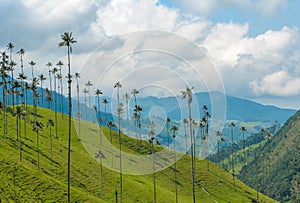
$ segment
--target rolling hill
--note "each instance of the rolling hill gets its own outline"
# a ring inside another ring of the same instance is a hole
[[[296,114],[289,118],[283,127],[268,141],[266,140],[261,148],[257,147],[250,152],[256,157],[246,165],[248,173],[244,181],[254,188],[258,182],[260,191],[282,202],[300,202],[300,166],[299,162],[300,158],[300,110]],[[243,179],[242,174],[239,178]]]
[[[16,140],[16,117],[9,115],[7,120],[9,129],[8,134],[3,134],[3,121],[0,122],[0,202],[66,202],[67,180],[67,120],[58,116],[58,135],[53,137],[53,157],[50,156],[50,139],[49,135],[50,129],[45,126],[49,118],[54,118],[54,112],[43,108],[38,108],[38,120],[44,124],[44,129],[39,131],[40,157],[40,170],[37,169],[37,150],[36,145],[37,133],[33,132],[30,123],[27,123],[26,136],[24,135],[23,120],[19,141]],[[86,151],[78,137],[73,126],[72,145],[71,182],[72,186],[71,190],[72,202],[115,202],[116,195],[119,191],[119,173],[103,166],[103,192],[100,188],[100,178],[99,174],[100,166],[96,159]],[[220,182],[219,176],[218,166],[212,163],[209,172],[206,168],[207,160],[197,160],[195,165],[196,167],[196,194],[197,202],[255,202],[256,196],[256,192],[237,179],[237,191],[234,193],[231,174],[222,169],[220,171]],[[153,202],[153,175],[129,175],[123,174],[123,202]],[[191,202],[191,184],[190,165],[191,161],[189,155],[185,155],[177,162],[178,186],[178,194],[179,202]],[[175,198],[173,176],[174,178],[174,165],[156,173],[157,181],[157,202],[173,202]],[[148,146],[148,142],[143,141],[140,150],[137,149],[136,140],[122,135],[123,150],[137,155],[149,153]],[[82,128],[88,128],[92,130],[100,128],[93,124],[82,121]],[[261,194],[260,197],[261,202],[277,202]],[[103,127],[103,132],[107,139],[110,138],[109,129]],[[115,146],[119,145],[115,130],[112,139]],[[22,142],[22,149],[23,158],[22,162],[19,161],[20,157],[19,148]],[[163,150],[162,146],[155,146],[156,151]],[[109,158],[109,153],[104,155]],[[32,119],[31,115],[28,121]]]

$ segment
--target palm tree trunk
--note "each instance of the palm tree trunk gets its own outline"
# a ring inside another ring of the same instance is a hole
[[[153,185],[154,189],[153,196],[154,194],[153,198],[154,198],[153,202],[156,203],[156,180],[155,167],[154,152],[154,143],[153,145],[154,140],[152,140],[150,146],[151,147],[152,159],[153,175]]]
[[[77,94],[77,101],[78,115],[78,119],[79,131],[78,136],[80,140],[81,132],[81,115],[80,108],[79,93],[79,88],[78,79],[77,82],[77,86],[76,84]]]
[[[231,128],[231,138],[232,144],[231,151],[231,155],[232,169],[232,174],[234,186],[234,191],[236,191],[235,181],[235,177],[234,162],[234,147],[233,132],[233,128]]]
[[[112,139],[112,130],[110,125],[110,139],[111,143],[110,143],[111,157],[111,168],[113,168],[113,151],[112,144],[113,146]]]
[[[218,170],[219,180],[219,184],[221,181],[220,168],[220,149],[219,144],[220,146],[220,142],[219,139],[217,145],[218,143],[218,153],[217,151],[218,155]]]
[[[40,156],[39,143],[39,133],[37,129],[37,152],[38,158],[37,165],[39,171],[40,169]]]
[[[64,113],[63,98],[63,86],[62,77],[60,79],[60,89],[61,87],[60,92],[61,96],[60,94],[61,102],[61,114],[63,119],[64,117]],[[58,71],[60,71],[60,75],[62,76],[61,73],[61,69]]]
[[[175,160],[174,165],[174,176],[175,192],[175,202],[178,203],[178,199],[177,184],[177,168],[176,164],[177,160],[176,153],[176,146],[175,137],[174,139],[174,155],[175,159],[174,162]]]
[[[246,158],[245,143],[244,132],[242,132],[243,138],[243,154],[244,158],[243,156],[243,161],[244,175],[243,173],[244,177],[244,182],[246,179],[245,180],[246,176],[246,172],[247,174],[246,165]]]
[[[192,168],[191,172],[192,174],[192,189],[193,203],[197,202],[196,201],[195,194],[195,189],[194,185],[195,181],[194,162],[193,142],[192,127],[191,109],[190,103],[189,105],[188,103],[189,116],[190,134],[191,150],[192,166],[191,164]]]
[[[57,114],[57,99],[56,84],[56,78],[54,74],[54,107],[55,111],[54,109],[55,115],[55,135],[57,139],[58,136],[58,129]]]
[[[71,110],[72,106],[71,99],[71,75],[70,52],[70,46],[68,46],[68,105],[69,103],[68,108],[68,203],[72,202],[71,201],[70,189],[71,183],[70,177],[71,161]]]
[[[50,123],[50,158],[52,159],[53,158],[52,155],[52,128]]]

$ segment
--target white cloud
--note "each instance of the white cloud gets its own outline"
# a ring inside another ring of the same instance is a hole
[[[162,5],[157,5],[158,0],[112,0],[108,5],[102,8],[98,12],[98,25],[102,27],[107,35],[111,36],[114,35],[120,35],[126,33],[148,29],[155,29],[171,31],[173,30],[176,24],[176,21],[179,16],[177,11],[166,7]]]
[[[290,75],[285,71],[278,71],[264,77],[260,82],[254,81],[253,80],[250,84],[252,89],[255,94],[259,95],[264,94],[268,94],[278,96],[289,96],[296,95],[300,93],[300,77],[295,77]]]

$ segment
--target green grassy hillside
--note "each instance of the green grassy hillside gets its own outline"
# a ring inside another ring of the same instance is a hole
[[[256,174],[258,178],[259,186],[260,191],[282,202],[300,202],[300,166],[299,162],[300,158],[300,110],[295,115],[291,117],[279,131],[270,139],[269,144],[267,140],[261,149],[257,148],[251,153],[255,155],[255,159],[252,158],[247,165],[248,174],[244,181],[254,187],[257,183]]]
[[[50,146],[49,129],[45,126],[49,118],[54,119],[54,112],[40,108],[38,109],[39,119],[44,125],[44,129],[39,132],[40,136],[41,169],[38,172],[37,165],[36,133],[32,131],[31,123],[27,123],[26,138],[24,137],[23,120],[21,124],[21,135],[23,143],[23,159],[21,163],[19,160],[19,141],[16,141],[16,117],[9,115],[8,120],[8,135],[3,135],[3,130],[2,111],[0,117],[0,202],[67,202],[67,116],[63,120],[58,113],[58,137],[53,137],[53,159],[50,158]],[[80,142],[73,126],[71,161],[71,194],[72,202],[115,202],[115,192],[119,190],[119,173],[110,170],[110,169],[103,167],[103,179],[104,187],[102,200],[100,197],[100,178],[99,174],[100,166],[98,162],[88,153]],[[221,168],[221,181],[219,181],[218,165],[211,163],[210,171],[207,171],[207,165],[206,160],[196,160],[196,194],[197,202],[255,202],[256,192],[252,189],[241,182],[237,180],[237,191],[234,193],[231,174]],[[123,175],[123,202],[153,202],[153,175],[143,175],[139,176],[131,175]],[[178,185],[178,194],[179,202],[192,202],[191,193],[191,176],[190,167],[191,163],[190,156],[184,155],[177,163]],[[172,166],[164,170],[156,173],[157,179],[157,202],[175,202],[174,181],[174,168]],[[138,152],[135,143],[137,141],[122,134],[123,150],[133,154],[148,153],[148,142],[142,142],[142,149]],[[261,202],[276,202],[273,200],[260,194],[260,198]],[[104,133],[109,139],[109,129],[103,128]],[[115,135],[112,143],[118,147],[118,142]],[[83,128],[89,124],[82,122]],[[159,146],[156,146],[156,150],[163,149]],[[52,131],[54,136],[55,131],[53,127]],[[88,126],[96,127],[91,124]],[[29,119],[33,119],[31,115]],[[116,135],[116,131],[112,133]]]

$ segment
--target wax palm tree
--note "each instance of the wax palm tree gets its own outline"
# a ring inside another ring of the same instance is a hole
[[[98,122],[100,129],[100,143],[102,146],[102,137],[101,122],[102,122],[101,118],[100,103],[100,95],[104,94],[103,93],[100,89],[97,89],[95,93],[95,94],[97,97],[98,113]]]
[[[50,142],[50,157],[52,160],[52,127],[54,127],[55,123],[52,119],[48,119],[47,125],[47,129],[49,126],[49,130]]]
[[[267,141],[267,151],[270,157],[271,153],[270,155],[270,149],[269,144],[270,140],[272,137],[271,133],[268,132],[266,135]],[[268,167],[268,178],[270,178],[270,170],[271,166],[269,162]]]
[[[235,125],[232,121],[229,126],[231,129],[231,160],[232,170],[232,174],[234,186],[234,191],[236,191],[235,178],[234,162],[235,155],[234,152],[234,129]]]
[[[29,64],[31,67],[31,72],[32,80],[34,78],[34,74],[33,67],[37,64],[33,61],[30,61]]]
[[[102,167],[102,161],[103,157],[104,159],[106,158],[104,154],[103,154],[101,150],[100,150],[95,154],[95,158],[99,158],[100,168],[100,175],[99,173],[100,177],[100,197],[102,200],[103,196],[103,185],[102,170],[103,172]]]
[[[243,147],[243,165],[244,175],[243,173],[244,177],[244,181],[245,180],[247,171],[246,168],[246,158],[245,143],[245,137],[244,135],[246,131],[246,129],[243,125],[240,129],[242,133]]]
[[[30,90],[32,91],[33,99],[33,103],[34,109],[33,107],[34,112],[33,112],[35,119],[36,122],[37,118],[37,100],[40,96],[40,95],[37,91],[37,87],[39,84],[39,79],[35,77],[35,79],[34,77],[30,86]]]
[[[93,86],[93,85],[89,79],[88,81],[85,85],[87,88],[89,96],[88,94],[89,98],[88,99],[88,107],[91,107],[91,101],[90,103],[91,94],[90,96],[91,91],[90,90],[91,86]]]
[[[126,116],[126,124],[127,132],[127,136],[129,136],[129,101],[130,97],[128,93],[127,92],[124,94],[125,102]]]
[[[135,106],[137,105],[137,101],[136,96],[139,92],[138,90],[134,88],[131,92],[131,94],[132,94],[134,98]]]
[[[64,113],[63,100],[63,83],[62,70],[62,66],[64,65],[62,61],[58,61],[56,65],[57,66],[59,67],[59,74],[57,74],[57,77],[60,83],[60,92],[61,108],[61,112],[62,118],[64,118],[64,114],[63,111]],[[75,76],[76,78],[76,75]]]
[[[49,84],[49,88],[51,95],[52,93],[52,80],[51,71],[52,63],[50,62],[49,61],[46,65],[48,68]]]
[[[206,139],[207,151],[207,155],[209,154],[209,140],[210,142],[208,130],[209,130],[209,119],[211,116],[207,110],[208,110],[208,108],[205,104],[202,109],[203,109],[204,117],[204,119],[202,120],[205,124],[205,133]],[[207,164],[208,172],[210,169],[210,165],[209,156],[207,156]]]
[[[18,81],[14,81],[12,85],[13,94],[16,95],[17,99],[16,97],[16,103],[19,103],[18,99],[20,95],[20,93],[19,89],[21,86],[21,85]]]
[[[19,139],[19,150],[20,158],[20,162],[22,162],[22,140],[20,132],[21,126],[20,128],[21,124],[21,116],[26,112],[24,112],[22,107],[21,106],[17,106],[15,114],[16,118],[16,136],[18,141]]]
[[[123,111],[122,107],[120,103],[120,89],[122,86],[120,82],[118,81],[114,84],[114,88],[118,89],[117,90],[117,107],[118,123],[118,134],[119,140],[120,164],[120,202],[122,202],[122,156],[121,145],[122,147],[121,140],[121,123],[120,125],[121,118],[121,114]]]
[[[184,127],[184,131],[185,143],[185,151],[187,154],[187,147],[188,149],[187,144],[187,133],[186,126],[188,123],[188,121],[185,117],[182,121]]]
[[[117,109],[118,121],[118,131],[119,147],[119,158],[120,156],[119,164],[120,170],[119,175],[120,173],[120,202],[122,202],[123,187],[122,168],[122,147],[121,130],[121,125],[120,121],[121,119],[121,115],[123,112],[123,105],[121,102]]]
[[[134,109],[133,118],[135,119],[136,123],[136,136],[138,148],[139,151],[141,144],[141,134],[140,130],[141,126],[140,120],[141,116],[141,111],[142,113],[143,109],[140,105],[136,105]],[[137,138],[138,137],[140,138]]]
[[[105,110],[107,110],[106,106],[109,102],[105,97],[102,101],[102,102],[104,105],[105,118],[105,122],[107,122],[107,111]]]
[[[37,121],[33,121],[32,124],[32,129],[35,133],[36,131],[37,139],[37,152],[38,158],[37,165],[39,171],[40,169],[40,155],[39,140],[39,131],[42,130],[43,130],[44,124],[43,126],[42,122],[35,120]]]
[[[262,171],[264,171],[264,154],[262,148],[262,142],[264,138],[264,135],[266,132],[264,128],[261,128],[260,131],[260,138],[259,147],[260,151],[259,149],[260,152],[259,152],[261,159],[262,167]]]
[[[134,110],[136,110],[138,105],[137,104],[137,96],[136,96],[139,92],[138,90],[134,88],[131,92],[132,96],[133,94],[134,102],[134,107],[135,107],[133,111],[134,111],[133,115],[133,117],[135,121],[135,132],[136,136],[135,134],[137,140],[138,150],[140,147],[139,140],[137,139],[138,135],[138,130],[140,127],[140,115],[137,113],[139,112]]]
[[[220,131],[217,131],[216,134],[218,147],[217,151],[218,149],[217,155],[218,153],[218,162],[219,176],[219,182],[221,182],[220,169],[220,144],[222,137],[221,138],[222,134]]]
[[[48,104],[48,108],[51,109],[52,96],[51,91],[47,88],[45,89],[46,95],[46,101]]]
[[[195,184],[194,186],[195,181],[194,160],[195,162],[194,157],[193,143],[192,126],[192,120],[191,109],[192,97],[192,93],[193,87],[191,88],[187,86],[186,85],[186,89],[183,91],[181,91],[182,95],[182,99],[188,98],[187,99],[188,104],[189,120],[190,136],[191,148],[192,166],[192,171],[191,169],[192,177],[192,192],[193,202],[195,203],[196,199],[195,198]]]
[[[169,124],[171,121],[171,120],[168,116],[166,120],[167,134],[167,143],[168,141],[167,146],[169,147],[170,140],[169,129]]]
[[[61,86],[60,82],[62,79],[63,78],[61,74],[59,72],[57,75],[56,73],[56,77],[58,80],[58,87],[57,87],[60,98],[59,97],[60,103],[60,108],[62,119],[63,117],[63,95],[61,93],[62,89],[61,91]]]
[[[14,46],[10,41],[7,46],[8,52],[9,50],[9,55],[10,63],[9,63],[11,74],[11,84],[15,83],[14,82],[14,66],[18,65],[13,61],[12,54],[12,53]],[[14,112],[14,89],[12,88],[11,87],[12,91],[11,98],[13,110]]]
[[[46,79],[43,74],[42,74],[38,75],[38,76],[40,83],[41,93],[42,107],[44,107],[44,99],[42,98],[44,98],[43,94],[44,96],[43,91],[43,84]]]
[[[51,71],[52,74],[54,79],[54,107],[55,121],[56,125],[55,126],[55,134],[57,138],[58,136],[58,129],[57,114],[57,97],[56,82],[56,74],[58,71],[58,70],[55,66]]]
[[[87,105],[87,101],[86,96],[89,92],[85,87],[82,91],[84,94],[85,109],[85,115],[86,121],[88,118],[88,116],[87,107],[88,109]]]
[[[7,86],[7,82],[6,77],[7,79],[8,75],[7,71],[9,70],[8,61],[8,55],[4,52],[2,52],[0,58],[1,56],[0,67],[0,75],[2,80],[1,81],[2,89],[3,107],[3,123],[4,133],[7,134],[7,115],[6,104]]]
[[[177,171],[176,164],[177,160],[176,153],[176,139],[175,141],[176,135],[176,131],[178,131],[178,127],[174,125],[173,125],[171,129],[169,130],[172,131],[173,131],[173,137],[174,149],[173,147],[174,151],[174,160],[175,158],[174,163],[174,177],[175,193],[175,202],[178,203],[178,199],[177,184]]]
[[[71,201],[70,190],[70,170],[71,164],[70,166],[71,161],[70,157],[71,157],[71,115],[71,106],[72,108],[71,99],[71,81],[72,83],[71,76],[71,66],[70,53],[72,53],[72,44],[77,42],[76,41],[72,36],[72,33],[69,33],[65,32],[61,37],[62,41],[59,43],[59,47],[65,46],[67,47],[68,63],[68,76],[67,74],[68,82],[68,203],[72,202]]]
[[[107,124],[108,128],[109,126],[110,132],[110,139],[111,145],[110,143],[111,157],[111,167],[113,167],[113,150],[112,145],[113,147],[112,138],[112,128],[116,126],[115,123],[114,123],[111,121],[110,120]]]
[[[155,136],[155,132],[154,130],[156,125],[152,121],[150,125],[148,127],[149,131],[148,136],[149,138],[150,148],[152,159],[153,178],[153,188],[154,186],[153,191],[154,191],[153,194],[153,202],[156,203],[156,179],[155,168],[154,151],[154,144]]]
[[[77,100],[77,106],[78,112],[76,114],[78,118],[79,133],[78,134],[79,140],[81,136],[81,114],[82,116],[80,109],[79,91],[79,78],[81,77],[80,74],[81,73],[76,72],[75,74],[76,84]]]

